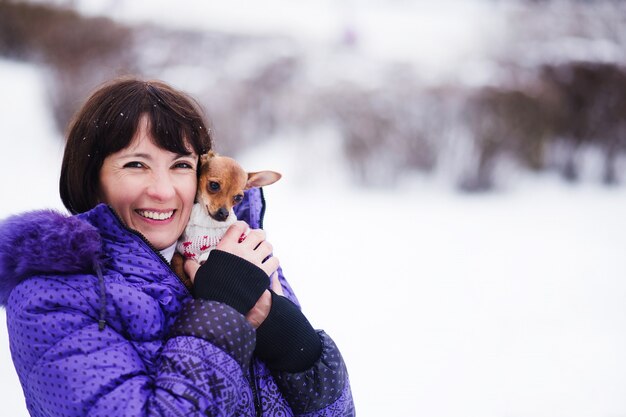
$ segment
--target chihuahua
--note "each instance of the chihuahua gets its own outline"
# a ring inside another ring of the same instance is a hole
[[[186,284],[190,284],[188,277],[184,274],[183,265],[185,259],[192,259],[200,263],[206,261],[211,250],[215,248],[229,227],[238,220],[234,212],[234,207],[243,200],[244,190],[273,184],[281,178],[281,174],[271,171],[247,172],[233,159],[210,151],[200,157],[199,179],[195,202],[186,229],[177,244],[177,253],[172,260],[172,267],[177,274]]]

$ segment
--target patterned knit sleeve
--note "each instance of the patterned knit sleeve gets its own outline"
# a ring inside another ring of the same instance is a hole
[[[26,280],[14,289],[7,307],[7,316],[13,360],[22,384],[30,414],[34,416],[54,415],[91,416],[183,415],[187,416],[226,415],[245,415],[251,409],[252,397],[245,371],[254,347],[254,330],[243,317],[226,306],[208,302],[197,305],[188,305],[164,345],[152,360],[144,352],[150,341],[138,345],[124,336],[124,329],[109,325],[99,331],[97,312],[88,298],[97,296],[70,288],[61,281],[44,277],[36,277]]]
[[[289,372],[271,372],[278,386],[296,415],[309,417],[318,416],[355,416],[355,410],[347,370],[339,350],[331,338],[322,331],[318,331],[323,346],[321,358],[311,367],[305,371],[293,373]]]

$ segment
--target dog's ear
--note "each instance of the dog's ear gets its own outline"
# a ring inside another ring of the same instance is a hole
[[[200,164],[206,164],[210,159],[215,157],[219,155],[213,151],[208,151],[207,153],[200,155]]]
[[[261,171],[257,172],[252,172],[248,173],[248,179],[245,188],[246,190],[252,188],[260,187],[269,185],[274,183],[280,179],[282,175],[276,172],[272,171]]]

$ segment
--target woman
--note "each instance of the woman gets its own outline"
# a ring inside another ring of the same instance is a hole
[[[303,315],[261,229],[265,204],[261,190],[250,190],[236,212],[241,221],[233,225],[202,267],[189,261],[184,266],[194,285],[187,288],[168,266],[177,240],[187,223],[195,195],[199,155],[211,149],[211,138],[195,101],[163,83],[122,78],[102,87],[89,98],[70,126],[60,179],[60,195],[72,217],[49,211],[33,212],[7,218],[0,226],[0,303],[6,307],[12,357],[22,385],[30,414],[36,416],[136,416],[140,415],[217,416],[354,415],[354,409],[345,365],[336,346],[324,332],[314,330]]]

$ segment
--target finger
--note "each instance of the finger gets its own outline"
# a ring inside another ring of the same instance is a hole
[[[266,237],[266,232],[261,229],[253,229],[255,230],[250,230],[243,242],[244,245],[253,249],[255,249],[264,241]]]
[[[183,265],[185,273],[188,275],[192,283],[194,282],[196,273],[200,266],[200,264],[194,260],[186,260]]]
[[[279,266],[279,259],[273,256],[264,261],[260,266],[260,268],[269,276],[267,277],[271,276],[274,272],[276,272]]]
[[[255,305],[245,316],[246,320],[255,328],[258,328],[267,317],[271,308],[271,294],[266,289]]]
[[[262,263],[263,262],[269,257],[271,256],[273,251],[273,247],[269,242],[265,241],[263,241],[258,245],[254,251],[255,256],[258,261]]]
[[[279,295],[284,296],[284,294],[282,286],[279,279],[278,271],[277,271],[272,274],[271,281],[271,287],[274,292]]]
[[[228,228],[222,239],[228,241],[238,242],[242,235],[246,235],[250,227],[243,221],[237,221]]]

